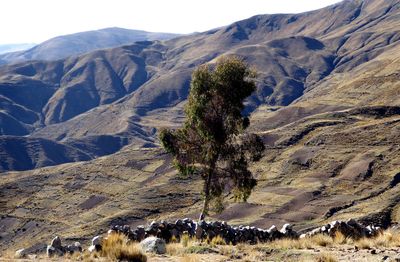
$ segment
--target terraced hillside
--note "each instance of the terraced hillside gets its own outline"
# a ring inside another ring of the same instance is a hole
[[[320,114],[260,133],[268,147],[264,158],[252,168],[258,180],[258,185],[247,203],[233,203],[231,196],[226,196],[226,211],[212,217],[226,220],[234,224],[249,224],[262,227],[281,225],[287,222],[295,224],[296,229],[303,229],[337,219],[356,218],[384,226],[400,220],[399,206],[400,190],[399,184],[400,142],[400,107],[341,111]],[[67,238],[87,239],[114,224],[142,224],[153,219],[174,219],[185,216],[196,218],[201,207],[201,198],[199,194],[200,182],[192,178],[180,178],[171,167],[169,157],[160,149],[135,149],[129,145],[118,153],[86,162],[72,163],[22,172],[11,172],[4,176],[0,183],[1,200],[0,204],[2,216],[0,220],[0,226],[5,229],[1,234],[2,248],[33,246],[39,248],[56,233]]]

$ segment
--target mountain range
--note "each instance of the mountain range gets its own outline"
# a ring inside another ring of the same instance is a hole
[[[0,52],[0,65],[1,64],[31,60],[56,60],[85,53],[99,49],[110,48],[133,43],[133,42],[140,41],[163,40],[173,38],[178,36],[179,34],[146,32],[147,31],[119,28],[115,27],[83,32],[55,37],[37,45],[22,45],[28,50],[17,51],[19,50],[11,50],[5,54],[1,54],[6,52]],[[2,50],[0,45],[0,51]]]
[[[251,120],[250,131],[258,133],[267,147],[265,157],[251,168],[259,183],[247,203],[234,203],[229,195],[226,199],[227,210],[212,216],[236,224],[245,223],[263,227],[273,224],[293,223],[299,231],[330,220],[354,217],[363,222],[384,226],[400,221],[400,169],[400,44],[400,0],[346,0],[319,10],[298,14],[259,15],[217,29],[160,41],[141,41],[113,48],[99,50],[53,61],[38,60],[7,64],[0,67],[0,170],[6,172],[0,184],[0,225],[8,225],[9,230],[1,235],[5,246],[17,241],[25,242],[26,233],[43,240],[56,231],[70,237],[79,235],[82,239],[115,223],[139,224],[155,218],[172,219],[184,216],[195,217],[201,207],[200,180],[177,177],[171,166],[171,159],[158,147],[157,130],[162,127],[178,127],[184,119],[183,109],[189,90],[191,73],[198,65],[215,62],[221,56],[238,55],[258,71],[257,90],[247,101],[246,110]],[[91,200],[89,208],[81,204]],[[17,228],[26,228],[23,235]],[[50,204],[52,212],[47,214]]]
[[[323,94],[350,71],[369,65],[371,60],[379,60],[383,55],[395,52],[400,35],[397,29],[398,22],[395,18],[398,11],[398,1],[345,1],[337,5],[308,13],[291,15],[265,15],[257,16],[217,29],[193,35],[180,37],[165,41],[144,41],[112,49],[106,49],[54,61],[29,61],[0,67],[0,118],[2,123],[0,131],[3,141],[14,140],[14,136],[26,136],[51,140],[61,147],[72,146],[82,151],[85,159],[114,152],[123,146],[134,141],[138,145],[154,146],[154,128],[164,123],[151,123],[163,113],[170,118],[182,118],[181,107],[187,97],[191,73],[196,66],[213,61],[220,56],[234,54],[245,58],[259,73],[257,92],[248,100],[247,112],[271,106],[287,106],[295,101],[316,98],[312,102],[318,104],[319,111],[338,107],[342,109],[369,101],[396,104],[398,97],[389,94],[386,98],[380,91],[387,93],[387,89],[375,90],[371,97],[367,94],[350,99],[342,93],[332,101],[332,92],[323,100]],[[26,169],[43,166],[34,163],[47,163],[38,157],[46,154],[27,153],[32,160],[28,167],[22,167],[26,162],[9,156],[12,152],[6,146],[1,148],[3,157],[1,170]],[[101,143],[106,138],[113,150],[103,150]],[[30,138],[19,138],[18,140],[29,147]],[[82,146],[87,142],[93,146]],[[12,167],[18,162],[19,167]],[[394,93],[397,87],[392,87]]]

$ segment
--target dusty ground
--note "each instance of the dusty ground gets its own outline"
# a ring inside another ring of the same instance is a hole
[[[250,247],[244,246],[237,248],[231,247],[218,246],[208,251],[212,253],[202,254],[160,255],[147,254],[148,262],[165,261],[187,262],[208,261],[219,261],[223,262],[234,261],[287,261],[294,261],[292,262],[303,261],[354,261],[370,262],[381,261],[400,261],[400,248],[364,249],[359,250],[350,245],[344,245],[337,247],[321,247],[306,249],[273,249],[267,246],[258,245]],[[33,256],[29,259],[21,259],[17,260],[13,258],[0,258],[0,261],[59,261],[61,259],[50,259],[42,255],[40,256]],[[77,261],[73,259],[63,258],[62,261]],[[108,259],[96,259],[95,261],[108,261]],[[92,261],[88,259],[83,261]]]

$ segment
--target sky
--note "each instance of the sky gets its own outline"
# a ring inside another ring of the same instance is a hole
[[[150,31],[155,32],[164,32],[185,34],[195,32],[200,32],[226,25],[259,14],[288,13],[297,13],[321,8],[339,2],[339,0],[0,0],[0,44],[21,43],[39,43],[56,36],[110,27],[117,27]]]

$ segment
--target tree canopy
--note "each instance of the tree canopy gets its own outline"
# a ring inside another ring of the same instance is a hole
[[[204,197],[204,206],[199,220],[203,220],[208,211],[210,201],[215,200],[217,209],[222,210],[223,192],[232,192],[236,200],[246,201],[257,182],[248,168],[248,164],[261,158],[265,147],[259,136],[243,132],[250,124],[249,118],[243,115],[245,99],[255,91],[256,87],[254,80],[257,75],[238,57],[220,58],[215,65],[201,65],[194,72],[192,76],[189,98],[185,108],[186,120],[182,128],[174,130],[166,129],[160,131],[160,139],[164,148],[174,156],[174,164],[181,175],[199,175],[204,181],[203,193]]]

